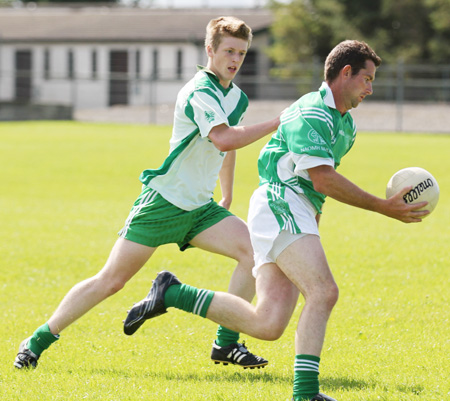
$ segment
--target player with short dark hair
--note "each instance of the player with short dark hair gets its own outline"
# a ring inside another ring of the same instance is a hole
[[[291,105],[283,114],[277,131],[262,150],[258,162],[260,185],[251,198],[248,221],[255,259],[257,306],[226,293],[202,290],[206,297],[203,306],[207,318],[232,329],[265,340],[276,340],[282,335],[289,322],[301,292],[306,301],[296,329],[293,396],[294,401],[336,401],[332,398],[319,392],[319,364],[327,323],[338,296],[338,288],[328,264],[319,236],[318,222],[326,195],[347,204],[376,212],[406,222],[418,222],[429,212],[416,210],[427,204],[407,205],[403,200],[404,190],[387,200],[379,198],[364,191],[336,171],[343,157],[351,148],[355,139],[356,127],[348,111],[361,103],[365,97],[372,94],[372,83],[381,60],[366,43],[355,41],[344,41],[333,49],[326,61],[325,80],[319,90],[305,95]],[[172,273],[165,271],[158,275],[147,297],[130,310],[124,324],[125,334],[133,334],[146,320],[166,312],[168,306],[192,312],[192,294],[196,289],[180,282]]]
[[[229,286],[229,292],[250,302],[255,295],[255,281],[252,275],[253,255],[247,226],[243,221],[228,211],[232,200],[235,160],[235,150],[251,143],[276,130],[279,123],[279,116],[267,122],[249,126],[239,126],[248,105],[248,98],[233,81],[244,60],[252,39],[252,31],[244,21],[234,17],[220,17],[210,21],[207,27],[205,47],[208,58],[207,67],[200,67],[196,75],[179,91],[174,114],[174,122],[169,155],[159,169],[144,170],[140,177],[143,186],[141,194],[136,201],[103,269],[96,275],[75,285],[68,293],[48,321],[22,342],[14,364],[18,368],[35,367],[42,352],[58,339],[60,332],[103,300],[120,290],[143,266],[159,246],[170,243],[177,243],[182,251],[191,246],[233,258],[238,262]],[[214,361],[234,364],[244,367],[264,367],[268,362],[264,358],[254,355],[238,342],[239,333],[220,326],[213,347],[211,357]],[[218,177],[224,198],[217,204],[212,198]],[[198,308],[198,314],[204,316],[206,309]]]

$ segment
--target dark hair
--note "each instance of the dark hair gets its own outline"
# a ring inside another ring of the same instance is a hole
[[[346,65],[350,65],[352,69],[352,75],[358,74],[361,69],[365,68],[367,60],[372,60],[377,68],[381,63],[381,58],[375,53],[367,43],[354,40],[347,40],[338,44],[329,54],[325,62],[324,75],[325,81],[331,83],[338,77],[339,73]]]

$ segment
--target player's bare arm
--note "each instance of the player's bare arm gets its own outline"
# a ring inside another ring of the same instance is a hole
[[[271,120],[253,125],[245,126],[236,126],[230,127],[225,124],[218,125],[212,128],[209,134],[209,138],[220,151],[226,152],[244,147],[256,141],[273,132],[277,129],[280,122],[278,115],[277,117]]]
[[[236,151],[229,151],[225,157],[222,167],[219,173],[219,178],[222,195],[222,198],[219,204],[228,210],[230,208],[233,196],[233,188],[235,167],[236,155]]]
[[[336,200],[353,206],[379,213],[406,223],[417,222],[421,222],[421,218],[429,213],[428,211],[417,211],[422,207],[426,206],[427,202],[424,202],[413,205],[409,205],[404,202],[403,197],[411,188],[406,188],[389,199],[383,199],[375,196],[363,190],[346,178],[334,170],[331,166],[322,165],[307,170],[313,183],[315,190]]]

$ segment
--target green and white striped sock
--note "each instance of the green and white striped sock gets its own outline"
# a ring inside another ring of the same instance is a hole
[[[317,394],[319,393],[319,382],[318,378],[319,374],[319,368],[320,358],[313,355],[300,354],[295,356],[294,373],[294,379],[293,396],[295,401],[308,401]]]
[[[208,290],[195,288],[186,284],[182,284],[180,285],[173,285],[168,288],[165,294],[165,307],[174,307],[200,316],[205,318],[208,308],[212,301],[215,292]]]

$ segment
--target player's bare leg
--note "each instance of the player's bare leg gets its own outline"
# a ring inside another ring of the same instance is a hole
[[[211,320],[256,338],[269,341],[277,340],[283,333],[289,322],[298,300],[299,292],[295,286],[275,264],[270,263],[260,267],[256,280],[257,301],[256,306],[235,297],[231,297],[228,293],[216,292],[208,310],[206,317]]]
[[[229,297],[227,293],[216,292],[207,312],[207,318],[233,329],[264,340],[273,340],[279,337],[289,321],[296,303],[299,291],[304,295],[305,303],[299,322],[298,329],[300,333],[296,342],[297,351],[319,356],[322,348],[328,319],[338,297],[338,289],[327,263],[319,237],[312,235],[307,235],[293,243],[282,252],[277,260],[278,266],[274,264],[267,264],[259,268],[256,284],[258,299],[256,307],[233,297]],[[286,313],[282,312],[284,308],[288,309]]]
[[[237,332],[241,332],[263,340],[276,340],[281,336],[290,320],[298,299],[299,291],[291,281],[281,271],[276,264],[271,263],[260,267],[256,281],[256,288],[258,296],[256,306],[241,298],[225,292],[214,292],[203,314],[198,311],[190,310],[182,305],[173,305],[177,308],[197,314],[229,328]],[[166,271],[158,274],[155,280],[148,297],[136,304],[129,312],[124,327],[126,334],[133,334],[135,318],[139,315],[146,314],[143,319],[139,319],[139,328],[143,320],[151,319],[166,312],[167,304],[168,293],[172,288],[172,283],[181,284],[172,273]],[[200,296],[199,293],[207,291],[196,289],[187,285],[182,286],[193,288],[194,298]],[[173,291],[186,292],[181,296],[191,297],[187,290],[177,288]],[[138,309],[144,310],[142,314]]]
[[[98,274],[77,284],[69,291],[47,323],[37,329],[33,336],[24,340],[21,344],[14,365],[18,368],[36,367],[40,354],[59,338],[59,333],[64,329],[99,303],[111,295],[122,289],[125,284],[146,262],[156,249],[148,247],[120,238],[116,242],[104,267]]]
[[[232,275],[229,285],[228,292],[251,302],[255,294],[255,281],[252,275],[253,259],[253,253],[247,226],[241,219],[235,216],[229,216],[196,236],[190,243],[199,248],[235,259],[238,263]],[[219,326],[217,333],[217,338],[213,345],[211,357],[217,364],[221,362],[225,364],[232,363],[245,367],[264,367],[268,362],[263,358],[254,356],[246,349],[244,345],[239,344],[239,333],[222,326]]]
[[[314,235],[308,235],[291,244],[278,257],[277,262],[281,269],[300,290],[305,298],[305,304],[298,323],[295,340],[296,355],[294,373],[294,399],[333,400],[319,392],[319,383],[318,378],[320,357],[325,336],[326,326],[332,310],[338,298],[338,289],[328,265],[319,237]]]
[[[207,318],[238,332],[242,332],[263,340],[275,340],[281,336],[290,320],[298,299],[299,289],[281,270],[276,264],[270,263],[260,267],[256,281],[256,290],[258,297],[256,306],[232,294],[198,289],[181,283],[172,273],[165,271],[158,275],[147,298],[135,305],[129,313],[125,322],[124,329],[127,334],[134,333],[133,325],[136,318],[139,322],[138,328],[144,321],[166,312],[166,308],[172,306]],[[319,392],[318,371],[321,352],[327,320],[337,299],[337,287],[326,263],[316,269],[316,275],[313,271],[314,263],[318,261],[326,262],[318,237],[307,236],[298,240],[287,248],[279,261],[303,290],[306,300],[305,311],[302,315],[298,326],[299,334],[296,338],[296,348],[297,352],[308,352],[312,354],[296,354],[294,388],[294,400],[335,401],[334,399]],[[174,304],[166,300],[175,294],[177,299]],[[204,305],[196,310],[199,300],[205,300]],[[317,290],[321,297],[314,296]],[[301,277],[303,271],[305,277],[304,281]],[[310,303],[316,301],[316,306]]]
[[[122,289],[125,285],[143,266],[148,260],[157,248],[151,248],[122,238],[118,238],[103,269],[94,276],[75,285],[66,295],[48,322],[50,329],[53,334],[58,334],[68,326],[102,301]]]
[[[218,254],[223,255],[236,260],[238,263],[234,271],[229,285],[228,292],[238,296],[250,302],[253,298],[255,294],[255,280],[252,274],[252,269],[254,265],[253,256],[253,252],[247,226],[245,222],[236,216],[229,216],[196,236],[190,243],[194,246],[207,251]]]

